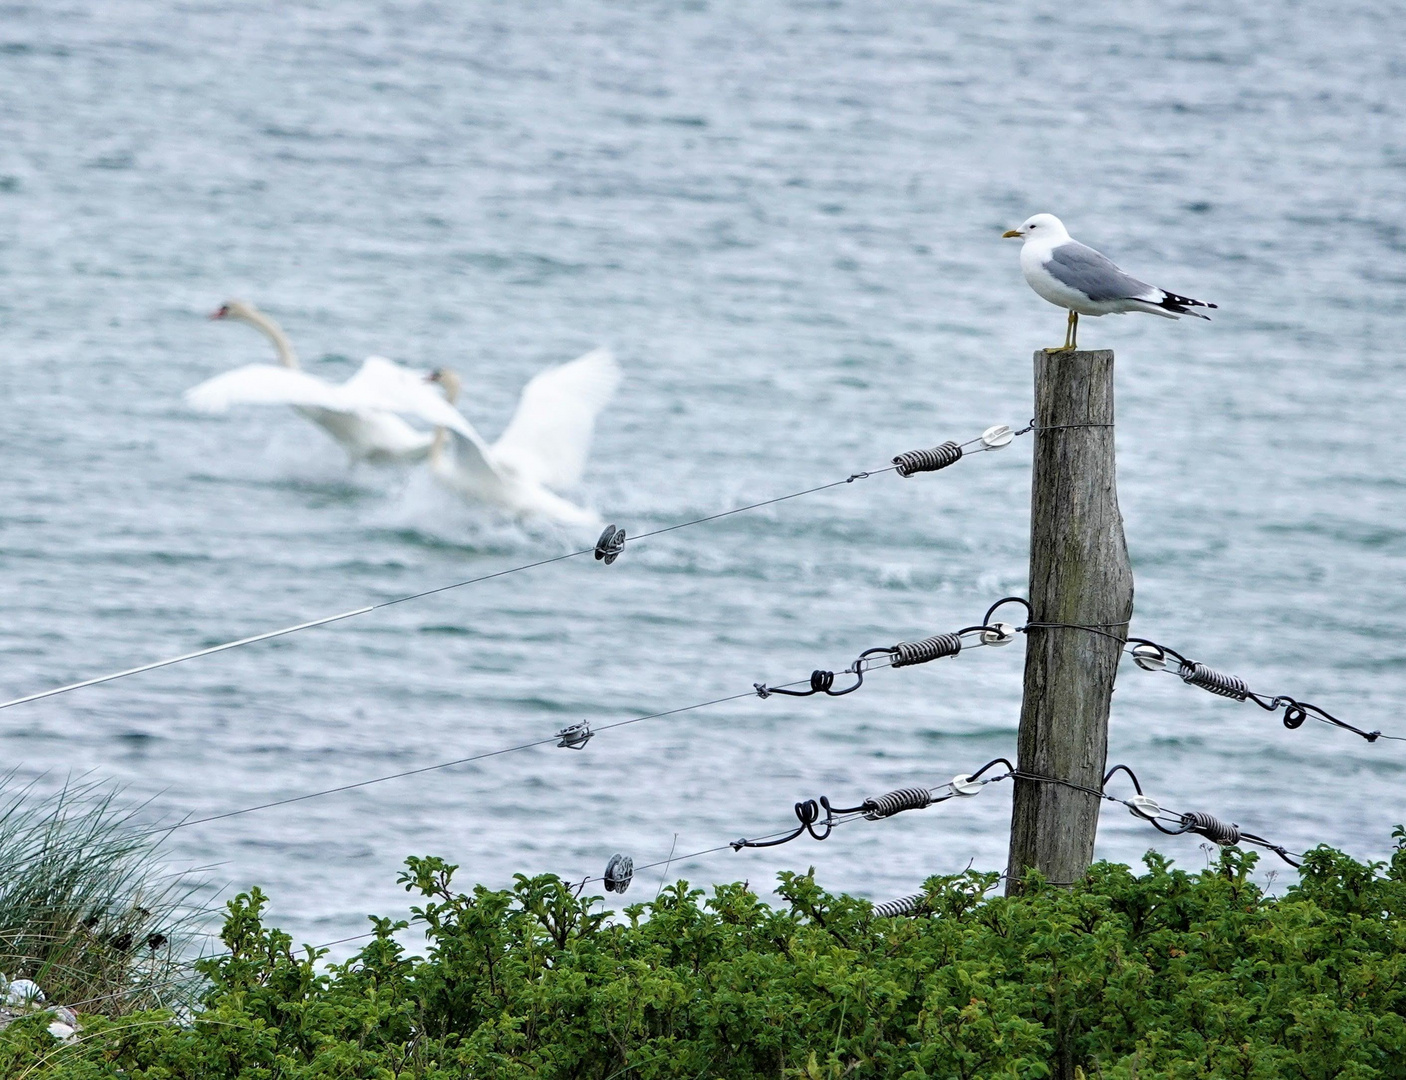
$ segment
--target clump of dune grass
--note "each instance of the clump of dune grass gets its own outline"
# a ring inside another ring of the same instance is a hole
[[[188,873],[171,874],[159,857],[160,837],[140,820],[141,807],[123,807],[112,784],[73,780],[54,791],[44,791],[37,780],[20,784],[13,773],[0,777],[0,970],[12,980],[26,977],[40,985],[50,1003],[113,1016],[151,1008],[177,1008],[187,1003],[197,984],[191,965],[192,946],[207,911],[196,901],[205,884]]]

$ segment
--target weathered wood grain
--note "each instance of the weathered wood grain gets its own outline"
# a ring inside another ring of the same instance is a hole
[[[1035,417],[1029,596],[1035,621],[1109,625],[1108,629],[1122,634],[1132,613],[1133,583],[1116,491],[1114,440],[1114,358],[1112,351],[1035,352]],[[1109,706],[1120,653],[1119,642],[1080,630],[1032,628],[1027,634],[1024,694],[1018,737],[1018,761],[1021,772],[1064,779],[1098,791],[1106,764]],[[1018,778],[1014,789],[1007,891],[1018,891],[1022,874],[1033,867],[1055,882],[1071,882],[1082,876],[1092,861],[1100,804],[1094,795],[1047,783]]]

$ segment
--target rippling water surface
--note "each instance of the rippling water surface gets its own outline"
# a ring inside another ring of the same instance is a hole
[[[1406,77],[1393,5],[1120,5],[742,4],[212,4],[78,1],[0,7],[0,654],[3,697],[571,550],[583,538],[484,517],[437,491],[424,475],[349,467],[324,435],[285,409],[246,409],[212,420],[182,407],[183,388],[271,352],[255,332],[202,319],[228,295],[248,297],[279,318],[315,373],[341,380],[370,352],[464,372],[466,414],[493,438],[533,372],[606,342],[628,376],[600,431],[583,496],[634,533],[846,475],[904,450],[1030,416],[1031,351],[1061,338],[1063,316],[1030,293],[1000,232],[1040,209],[1156,283],[1221,304],[1216,322],[1087,319],[1081,343],[1118,350],[1120,492],[1137,580],[1136,628],[1263,687],[1320,702],[1362,725],[1406,733],[1406,544],[1401,341],[1406,340]],[[85,772],[119,781],[164,819],[206,815],[541,737],[584,717],[599,725],[844,665],[861,649],[972,623],[993,599],[1025,587],[1030,446],[907,482],[888,475],[633,546],[613,568],[575,559],[302,634],[0,713],[0,756],[25,776]],[[749,699],[602,734],[581,753],[547,747],[175,832],[172,865],[215,864],[220,882],[265,887],[284,926],[314,942],[360,931],[366,912],[404,910],[394,872],[407,853],[440,853],[494,887],[518,871],[597,875],[615,850],[642,863],[786,826],[794,800],[829,793],[838,801],[947,778],[1014,748],[1022,659],[1020,645],[872,678],[861,693],[835,700]],[[1169,806],[1213,811],[1299,850],[1322,841],[1381,858],[1405,812],[1406,749],[1310,725],[1287,732],[1273,716],[1127,668],[1116,695],[1110,747]],[[839,830],[828,842],[676,861],[672,870],[703,884],[815,865],[825,883],[879,899],[914,890],[926,874],[1004,864],[1010,790],[1002,784],[973,801]],[[1099,854],[1132,861],[1154,844],[1188,867],[1204,862],[1194,839],[1159,837],[1114,807],[1104,815]]]

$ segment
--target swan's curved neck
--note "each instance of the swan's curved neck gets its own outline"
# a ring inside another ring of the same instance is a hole
[[[254,311],[242,319],[262,332],[270,339],[274,346],[281,365],[291,369],[300,369],[299,360],[291,343],[281,328],[273,319],[261,312]]]
[[[445,446],[448,439],[448,430],[441,426],[435,429],[433,439],[428,452],[429,462],[432,468],[437,467],[444,462]]]

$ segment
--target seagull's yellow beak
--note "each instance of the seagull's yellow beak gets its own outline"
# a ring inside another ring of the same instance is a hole
[[[1018,230],[1008,230],[1002,234],[1002,238],[1020,238],[1023,234]]]

